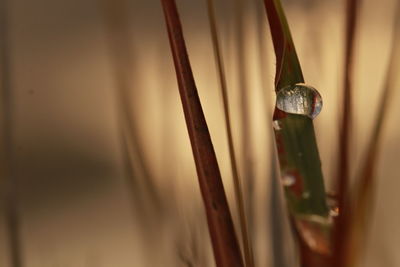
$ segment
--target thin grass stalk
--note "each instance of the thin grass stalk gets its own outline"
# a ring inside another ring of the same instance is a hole
[[[376,190],[376,185],[377,181],[376,170],[382,144],[382,136],[388,113],[392,103],[395,90],[397,75],[400,64],[400,34],[399,30],[400,24],[400,2],[397,3],[391,46],[391,51],[389,55],[389,61],[383,87],[383,92],[379,100],[377,114],[374,126],[367,147],[365,155],[360,172],[358,174],[358,179],[355,186],[356,190],[355,195],[354,206],[351,219],[351,229],[352,233],[347,238],[352,253],[348,253],[344,258],[346,266],[359,266],[359,256],[365,245],[367,238],[369,228],[371,212],[373,209],[373,202]]]
[[[8,15],[8,0],[1,0],[0,3],[0,87],[1,109],[0,120],[2,133],[0,135],[2,137],[0,147],[1,147],[0,168],[0,179],[4,179],[4,203],[6,228],[8,239],[10,258],[10,263],[12,267],[23,267],[21,251],[20,215],[18,211],[17,186],[17,182],[13,170],[13,162],[14,156],[13,145],[13,97],[11,80],[10,57]]]
[[[370,198],[370,191],[375,190],[376,174],[376,169],[379,157],[379,152],[382,140],[382,134],[390,106],[393,99],[393,95],[398,72],[398,67],[400,67],[400,49],[399,45],[400,41],[400,2],[398,2],[395,14],[395,20],[392,38],[391,49],[383,90],[378,106],[377,116],[372,134],[369,140],[362,169],[359,175],[359,182],[357,187],[358,191],[356,203],[362,206],[370,206],[368,205],[363,205],[365,197]]]
[[[270,151],[270,163],[269,165],[270,169],[268,177],[269,181],[270,199],[269,204],[270,236],[272,251],[271,263],[270,266],[288,267],[288,261],[285,253],[283,221],[283,214],[282,209],[284,208],[280,194],[280,186],[278,182],[279,178],[277,167],[277,158],[274,146],[273,130],[267,132],[270,133],[269,144],[267,151]],[[263,96],[266,117],[272,120],[272,113],[270,107],[270,100],[268,83],[265,78],[268,68],[266,62],[267,56],[267,45],[264,37],[266,28],[264,27],[265,13],[262,7],[262,2],[257,0],[255,1],[257,19],[256,17],[257,36],[256,34],[257,42],[258,61],[260,76],[261,92]],[[266,124],[270,126],[270,121]]]
[[[237,66],[237,74],[240,96],[240,108],[241,126],[240,130],[241,142],[241,153],[243,161],[242,165],[243,171],[245,193],[247,218],[248,218],[249,232],[252,233],[254,228],[254,176],[253,157],[251,131],[251,121],[249,109],[249,99],[250,91],[248,85],[248,81],[245,46],[246,42],[245,35],[246,34],[245,27],[245,11],[247,7],[245,0],[236,0],[234,8],[235,14],[235,26]]]
[[[121,138],[121,143],[125,166],[129,180],[132,197],[141,202],[150,200],[153,207],[158,212],[162,212],[162,202],[154,184],[154,180],[144,158],[144,153],[141,146],[135,121],[132,117],[131,92],[132,92],[131,78],[134,73],[133,55],[132,46],[133,42],[129,32],[129,23],[127,11],[128,2],[125,0],[102,0],[102,4],[104,11],[107,34],[107,43],[111,59],[113,75],[116,85],[116,98],[118,110],[119,130]],[[143,204],[137,207],[145,207]],[[142,177],[141,181],[137,178]],[[149,200],[145,200],[146,196]]]
[[[340,208],[342,207],[345,200],[346,193],[348,189],[349,175],[349,149],[352,118],[352,90],[354,51],[354,43],[358,13],[359,0],[347,0],[346,15],[346,24],[345,47],[344,70],[344,78],[342,102],[343,108],[339,138],[339,150],[338,173],[338,184],[337,189],[339,197],[338,203]]]
[[[16,191],[12,189],[8,189],[7,195],[8,195],[5,199],[6,204],[5,209],[6,227],[8,235],[8,240],[10,255],[10,259],[11,265],[9,266],[16,267],[22,267],[21,245],[20,222],[20,216],[18,210],[18,204],[16,196]],[[9,183],[9,187],[14,187],[15,185]]]
[[[344,70],[344,75],[343,96],[342,101],[343,109],[341,121],[341,128],[339,136],[339,150],[338,173],[338,183],[337,187],[338,195],[338,201],[339,209],[343,208],[346,201],[346,197],[348,192],[349,174],[349,147],[351,135],[352,111],[353,72],[354,50],[354,42],[356,31],[359,4],[360,0],[347,0],[346,24],[345,47]]]
[[[338,169],[337,167],[338,174],[336,187],[338,199],[338,208],[340,212],[335,225],[335,232],[334,249],[335,257],[333,260],[333,266],[341,266],[344,264],[347,247],[345,242],[350,230],[350,219],[351,207],[349,195],[349,153],[351,138],[351,128],[353,116],[352,114],[353,82],[353,68],[355,43],[355,37],[357,28],[358,16],[358,11],[361,0],[346,0],[346,24],[345,47],[343,92],[342,101],[343,111],[341,115],[341,124],[339,136]]]
[[[254,259],[252,247],[247,224],[245,208],[241,180],[238,170],[235,150],[234,146],[231,122],[229,104],[228,92],[225,72],[222,53],[218,36],[218,29],[216,20],[215,9],[213,0],[207,0],[207,5],[210,28],[216,64],[217,65],[218,75],[223,103],[224,114],[225,118],[225,124],[227,135],[228,146],[231,164],[231,168],[234,187],[235,195],[239,217],[239,221],[244,255],[245,266],[250,267],[254,267]]]
[[[208,128],[201,105],[190,64],[183,35],[182,29],[176,5],[174,0],[161,0],[162,5],[169,37],[170,45],[175,67],[179,89],[187,127],[192,147],[200,188],[202,195],[208,223],[214,254],[216,265],[219,267],[244,267],[241,255],[240,248],[236,236],[222,181],[215,153]]]

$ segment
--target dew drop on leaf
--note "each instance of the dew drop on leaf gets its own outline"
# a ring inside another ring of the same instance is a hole
[[[323,104],[321,96],[318,91],[314,88],[305,84],[299,83],[294,85],[288,86],[283,88],[278,91],[276,101],[276,107],[281,110],[287,113],[303,115],[307,116],[313,119],[319,114],[322,108]]]
[[[282,177],[282,182],[284,186],[292,186],[295,182],[295,177],[293,175],[287,174]]]

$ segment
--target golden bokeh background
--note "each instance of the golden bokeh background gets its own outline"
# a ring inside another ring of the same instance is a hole
[[[199,258],[198,266],[213,266],[211,253],[190,145],[184,121],[160,3],[156,0],[110,1],[116,5],[126,5],[121,16],[126,16],[128,36],[119,43],[126,73],[120,77],[114,64],[110,42],[115,41],[107,30],[107,18],[104,0],[9,0],[8,10],[12,113],[3,115],[12,117],[12,177],[17,183],[18,214],[20,219],[21,253],[24,267],[156,267],[185,266],[181,258],[190,257]],[[235,143],[238,153],[239,166],[244,178],[247,166],[253,171],[254,189],[252,197],[254,205],[253,238],[258,266],[267,266],[271,259],[270,218],[271,122],[269,113],[274,103],[273,83],[275,62],[267,21],[261,1],[244,1],[244,39],[246,89],[249,95],[249,135],[244,145],[243,138],[239,81],[238,44],[234,1],[216,0],[219,28],[227,74]],[[328,188],[335,173],[343,69],[344,1],[286,0],[284,5],[307,83],[319,89],[324,99],[324,108],[315,122],[323,169]],[[356,43],[354,115],[351,164],[354,177],[361,164],[383,86],[394,28],[395,0],[363,0]],[[379,163],[376,204],[371,210],[371,229],[362,267],[400,266],[400,214],[398,209],[400,168],[398,158],[400,149],[398,120],[400,95],[395,92],[384,133]],[[205,5],[206,1],[177,0],[194,74],[232,209],[234,205],[230,169],[223,114]],[[118,79],[123,79],[130,92],[125,96],[137,137],[125,144],[121,137],[121,102],[118,98]],[[0,214],[0,267],[10,267],[4,213]],[[128,148],[137,140],[151,179],[150,185],[144,178],[146,173],[136,155]],[[286,227],[285,251],[293,263],[293,245]],[[134,169],[133,181],[127,168],[127,154],[134,155],[130,160]],[[252,154],[248,160],[240,156],[246,148]]]

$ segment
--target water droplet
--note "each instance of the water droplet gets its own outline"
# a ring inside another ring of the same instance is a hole
[[[294,176],[289,174],[287,174],[282,177],[282,182],[284,186],[290,186],[294,185],[294,184],[296,180]]]
[[[320,113],[323,104],[321,96],[318,91],[314,88],[310,86],[303,84],[299,83],[297,84],[285,87],[278,91],[276,100],[276,104],[277,108],[287,113],[303,115],[307,116],[313,119]]]
[[[273,123],[273,128],[277,131],[281,130],[280,122],[278,120],[274,120]]]

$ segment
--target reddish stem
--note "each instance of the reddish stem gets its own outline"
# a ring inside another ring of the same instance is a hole
[[[173,56],[180,94],[196,166],[201,191],[205,207],[210,234],[214,252],[215,260],[218,267],[243,267],[243,262],[234,229],[232,220],[222,182],[220,172],[209,132],[203,112],[193,76],[187,53],[181,25],[175,2],[174,0],[162,0],[163,7],[169,36],[170,44]]]
[[[347,0],[345,50],[343,101],[343,111],[341,121],[341,128],[339,136],[339,145],[338,174],[337,181],[338,203],[340,214],[337,220],[335,228],[334,253],[335,256],[333,266],[344,266],[346,259],[346,244],[348,240],[349,233],[351,212],[350,208],[348,187],[349,179],[349,156],[351,136],[352,114],[352,88],[354,52],[354,42],[357,23],[359,0]]]

